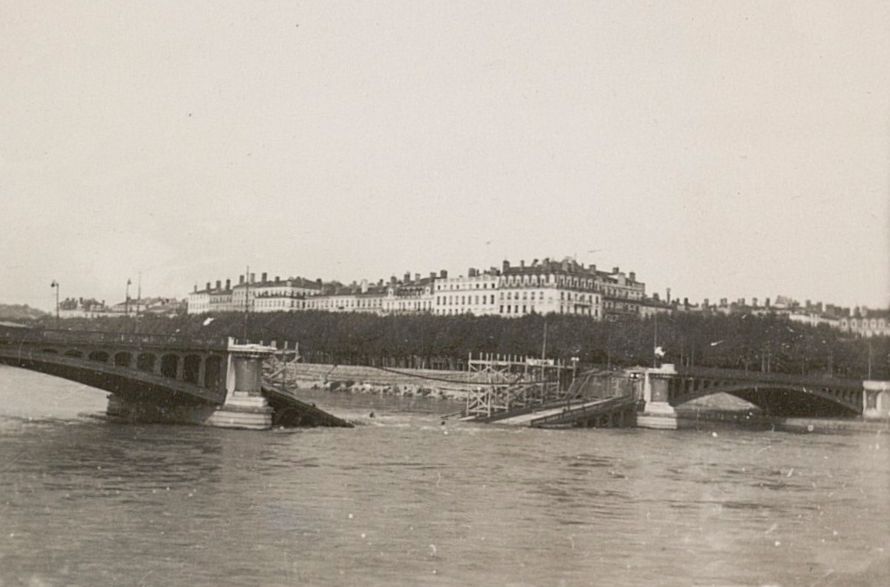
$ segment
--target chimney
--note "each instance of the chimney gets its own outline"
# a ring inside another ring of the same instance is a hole
[[[221,288],[221,280],[216,280],[216,285],[215,289],[220,290]]]
[[[430,272],[430,280],[435,280],[436,278],[436,273],[434,272]]]
[[[261,275],[261,282],[265,283],[267,280],[267,274],[266,272],[262,272]]]
[[[504,260],[502,264],[503,271],[506,272],[510,267],[510,263],[508,260]]]
[[[684,308],[688,308],[689,306],[689,304],[688,297],[684,297],[683,300],[683,304]]]
[[[660,301],[660,297],[658,292],[653,292],[653,300],[656,301]]]
[[[670,303],[671,301],[671,288],[666,288],[666,299],[667,303]]]
[[[275,284],[279,284],[281,280],[280,281],[280,276],[275,276],[274,281]]]
[[[210,291],[211,287],[211,282],[207,282],[206,285],[206,290],[209,291]]]
[[[631,271],[629,274],[629,279],[631,282],[635,282],[636,281],[635,276],[635,272]]]
[[[709,299],[704,297],[702,305],[705,309],[709,308]]]
[[[367,293],[368,289],[368,280],[366,279],[362,279],[361,284],[361,293]]]
[[[225,285],[225,289],[228,291],[231,290],[231,281],[230,279],[226,279]]]
[[[440,271],[440,277],[441,279],[445,279],[448,277],[448,273],[447,270],[443,270],[445,269],[441,270]]]
[[[590,268],[591,273],[596,274],[597,269],[595,264],[592,264],[591,263]]]
[[[392,275],[390,279],[390,284],[394,284],[397,283],[397,279],[396,276]]]
[[[239,275],[239,285],[243,285],[245,281],[245,275],[241,274],[243,275]]]
[[[467,275],[471,278],[476,276],[476,272],[475,268],[472,268],[472,267],[468,269]]]
[[[403,282],[406,283],[410,282],[411,278],[411,274],[410,271],[409,271],[404,274],[404,278]]]
[[[771,307],[771,303],[770,298],[766,298],[765,301],[765,307],[767,308]]]
[[[520,268],[525,268],[525,260],[523,259],[521,260],[520,261]]]
[[[251,272],[249,278],[250,283],[254,283],[255,281],[255,273]]]
[[[197,292],[197,284],[194,284],[194,290],[192,291]]]
[[[758,308],[758,299],[759,298],[756,297],[752,298],[752,307],[756,308],[757,306]]]
[[[617,274],[621,271],[620,270],[619,266],[614,266],[612,272],[613,274]]]
[[[320,286],[323,284],[322,280],[321,278],[317,278],[315,281],[316,284]]]
[[[421,277],[419,273],[415,273],[414,280],[415,282],[419,282]]]

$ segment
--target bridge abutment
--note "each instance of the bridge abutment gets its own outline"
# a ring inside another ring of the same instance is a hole
[[[890,381],[883,381],[867,380],[863,382],[863,419],[890,419]]]
[[[676,375],[676,370],[673,364],[665,364],[659,368],[646,369],[644,373],[643,393],[644,409],[642,413],[637,414],[636,421],[636,427],[656,429],[678,429],[676,410],[669,404],[669,380]]]
[[[274,348],[250,344],[241,345],[235,344],[230,340],[228,351],[228,361],[226,373],[226,397],[222,406],[217,407],[204,424],[211,426],[230,428],[263,429],[271,428],[273,411],[262,393],[262,361],[274,352]]]

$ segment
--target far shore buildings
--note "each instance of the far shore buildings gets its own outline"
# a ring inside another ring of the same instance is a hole
[[[91,319],[105,317],[148,315],[173,316],[182,313],[186,308],[182,300],[166,297],[146,297],[142,298],[132,298],[116,304],[107,305],[104,300],[100,301],[92,298],[67,298],[59,302],[59,318],[87,318]]]
[[[466,276],[449,277],[447,271],[425,275],[406,273],[401,280],[393,276],[387,281],[353,283],[349,285],[301,278],[270,278],[264,272],[257,281],[255,274],[239,276],[239,283],[233,286],[230,280],[210,282],[201,290],[196,286],[188,298],[188,314],[198,314],[248,310],[252,312],[302,311],[361,312],[389,315],[427,313],[437,315],[495,315],[507,317],[552,313],[582,315],[595,320],[611,319],[640,314],[645,295],[645,284],[638,282],[633,272],[626,274],[615,267],[612,272],[598,271],[595,265],[585,266],[570,258],[560,261],[536,259],[527,265],[523,260],[517,267],[504,260],[502,267],[481,271],[475,268],[469,269]]]
[[[425,275],[406,273],[399,279],[393,276],[387,280],[353,282],[349,285],[299,277],[271,278],[266,273],[241,275],[234,285],[229,279],[209,282],[201,289],[196,285],[187,300],[187,314],[206,314],[249,311],[254,313],[316,311],[370,313],[380,315],[429,314],[444,316],[463,315],[517,317],[533,314],[564,314],[586,316],[593,320],[611,320],[679,313],[777,315],[794,322],[815,326],[824,325],[858,336],[890,336],[890,310],[877,310],[859,307],[852,309],[807,301],[803,304],[786,297],[730,301],[726,297],[713,304],[706,298],[700,303],[690,303],[688,298],[672,299],[669,288],[663,298],[656,292],[647,297],[646,288],[633,271],[626,273],[615,267],[608,271],[567,258],[557,260],[545,259],[514,265],[505,260],[501,266],[482,270],[470,267],[466,275],[451,276],[444,270]]]

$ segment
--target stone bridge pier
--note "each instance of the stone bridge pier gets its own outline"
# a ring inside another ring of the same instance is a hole
[[[890,419],[890,381],[883,381],[867,380],[863,382],[863,418],[868,420],[877,419]]]
[[[262,393],[263,369],[263,361],[274,352],[275,348],[254,344],[236,344],[230,339],[228,350],[228,358],[226,384],[226,397],[223,405],[217,408],[205,423],[210,426],[258,429],[269,429],[272,424],[272,410]]]
[[[664,364],[659,368],[651,368],[643,370],[643,385],[642,389],[644,405],[644,411],[637,414],[637,427],[661,429],[677,429],[678,425],[676,412],[674,408],[669,402],[669,387],[670,381],[677,373],[673,364]]]

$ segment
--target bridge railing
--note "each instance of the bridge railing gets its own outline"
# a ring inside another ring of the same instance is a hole
[[[96,331],[76,331],[45,329],[0,329],[0,341],[17,344],[22,343],[86,344],[107,345],[146,346],[200,348],[226,350],[229,341],[223,337],[199,337],[171,334],[115,333]]]
[[[838,378],[831,376],[812,376],[770,372],[748,371],[737,369],[730,369],[706,367],[677,367],[677,376],[714,378],[745,381],[755,381],[767,383],[790,383],[803,385],[841,387],[847,387],[861,389],[863,383],[857,379]]]

